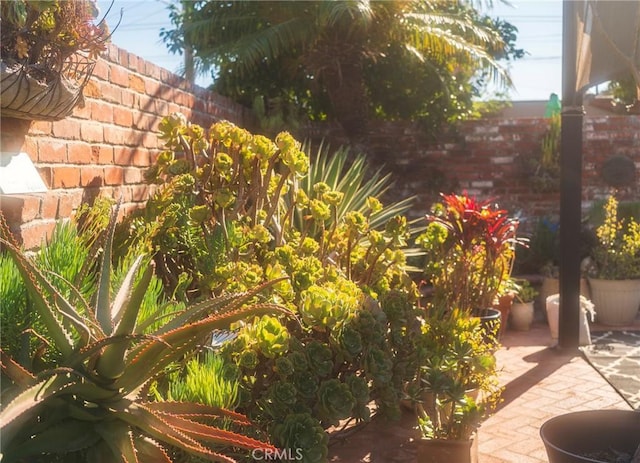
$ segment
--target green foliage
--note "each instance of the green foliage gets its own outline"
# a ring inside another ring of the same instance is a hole
[[[604,207],[604,221],[596,230],[598,242],[592,251],[593,267],[590,272],[592,276],[605,279],[627,279],[640,278],[640,223],[633,219],[623,220],[618,217],[618,202],[615,197],[610,195]]]
[[[379,413],[397,414],[402,382],[415,374],[413,335],[419,332],[415,311],[416,287],[406,273],[406,257],[403,251],[410,235],[409,224],[398,212],[406,209],[408,202],[385,207],[377,197],[388,187],[388,178],[377,172],[367,181],[365,161],[359,156],[350,167],[344,150],[331,159],[326,150],[308,169],[308,160],[300,145],[289,134],[281,133],[273,141],[221,121],[206,131],[173,114],[160,125],[167,147],[150,170],[148,178],[161,185],[147,207],[122,228],[135,231],[126,240],[126,244],[153,250],[160,269],[176,268],[163,281],[182,272],[195,298],[232,291],[243,291],[271,280],[280,279],[264,293],[269,300],[284,305],[297,315],[297,322],[270,315],[242,322],[237,338],[222,349],[227,360],[235,363],[240,371],[240,409],[266,427],[276,444],[285,438],[298,439],[281,426],[292,412],[314,421],[314,427],[325,428],[345,418],[369,419],[369,401],[376,400]],[[317,455],[326,455],[326,439],[315,439],[313,431],[307,440],[298,443],[311,462]],[[214,235],[219,245],[211,251],[198,247],[210,241]],[[289,442],[286,448],[299,448]]]
[[[425,277],[434,288],[434,299],[452,309],[458,309],[467,314],[481,314],[486,309],[491,307],[496,297],[510,277],[515,253],[515,247],[518,242],[516,235],[518,221],[508,215],[507,211],[498,208],[489,201],[481,202],[465,194],[461,195],[442,195],[444,201],[434,205],[432,214],[427,217],[429,223],[425,232],[416,239],[416,243],[426,251]]]
[[[410,319],[413,305],[406,303],[403,308],[397,301],[393,324],[380,309],[373,306],[369,309],[362,306],[363,294],[354,286],[358,299],[347,293],[334,293],[335,300],[346,299],[361,300],[356,306],[349,308],[342,304],[335,307],[333,319],[318,317],[310,324],[284,326],[272,317],[265,317],[243,328],[236,340],[226,345],[223,352],[239,366],[243,379],[240,408],[246,410],[258,421],[267,425],[276,444],[278,425],[293,412],[306,415],[319,426],[328,427],[346,418],[369,419],[370,413],[368,405],[372,398],[376,400],[379,412],[393,416],[397,411],[400,389],[403,382],[412,375],[416,365],[410,361],[411,352],[406,345],[388,338],[389,329],[399,339],[401,331],[409,331],[411,326],[400,326],[400,319]],[[325,454],[326,450],[309,447],[296,443],[307,454]],[[327,445],[325,440],[312,440],[312,444]]]
[[[335,215],[331,215],[324,225],[328,228],[344,219],[347,213],[358,212],[368,219],[369,228],[380,229],[392,218],[396,216],[406,214],[414,201],[414,197],[406,198],[398,202],[382,206],[380,200],[392,185],[391,174],[383,174],[381,169],[371,172],[365,156],[361,154],[351,156],[348,148],[342,147],[332,152],[328,145],[321,145],[311,160],[308,174],[301,179],[300,188],[305,194],[307,198],[316,198],[321,200],[324,194],[329,198],[337,192],[342,194],[340,201],[336,204]],[[304,230],[310,236],[318,240],[320,229],[314,224],[308,225],[309,221],[306,217],[303,209],[294,209],[294,226],[300,231]],[[319,189],[319,185],[323,185],[323,191]]]
[[[638,101],[638,92],[637,88],[639,84],[632,73],[618,80],[610,82],[609,89],[612,93],[614,98],[614,103],[618,106],[624,108],[625,111],[630,111]]]
[[[114,460],[126,462],[171,462],[165,445],[211,461],[234,461],[210,447],[209,442],[246,449],[273,448],[269,444],[202,423],[194,418],[194,414],[205,419],[224,416],[246,425],[251,424],[242,416],[211,406],[170,402],[151,402],[145,397],[150,380],[162,374],[167,367],[193,353],[214,329],[222,328],[247,316],[277,311],[278,307],[271,304],[245,305],[265,287],[259,285],[253,292],[219,297],[190,306],[175,314],[154,331],[147,331],[150,323],[140,318],[140,309],[152,277],[152,269],[142,255],[136,258],[117,287],[111,288],[114,280],[111,249],[117,209],[112,215],[99,259],[86,259],[81,275],[94,272],[93,299],[84,299],[80,288],[69,283],[65,285],[68,296],[56,287],[51,278],[19,249],[0,214],[0,242],[19,270],[34,311],[39,317],[47,347],[54,354],[46,358],[36,351],[25,368],[21,366],[6,352],[0,350],[3,378],[1,422],[3,461],[27,461],[42,455],[60,455],[85,461]]]
[[[233,274],[244,275],[246,288],[256,283],[251,278],[263,279],[263,275],[254,267],[246,267],[243,256],[253,256],[264,252],[274,236],[276,244],[283,241],[282,230],[292,213],[291,206],[285,210],[281,197],[285,194],[295,194],[297,179],[308,170],[308,161],[299,144],[288,133],[281,133],[274,142],[261,135],[254,135],[228,122],[214,124],[207,135],[201,127],[187,123],[183,115],[175,114],[164,119],[160,127],[167,149],[159,155],[157,162],[148,173],[148,179],[163,186],[140,215],[133,217],[123,228],[133,229],[133,235],[124,243],[128,246],[141,243],[156,255],[155,261],[166,285],[173,291],[184,286],[190,288],[190,298],[219,292]],[[218,274],[212,272],[216,267]]]
[[[474,2],[424,1],[407,2],[287,2],[199,1],[187,8],[171,7],[171,16],[175,29],[162,31],[162,35],[170,50],[178,53],[187,45],[194,50],[201,70],[214,70],[215,90],[249,107],[258,97],[267,101],[278,101],[281,108],[298,107],[314,120],[330,119],[338,121],[352,139],[361,136],[369,117],[422,119],[430,129],[468,115],[472,106],[472,96],[477,95],[489,79],[508,85],[509,79],[497,60],[520,58],[524,53],[515,47],[516,29],[507,22],[481,15]]]
[[[14,261],[4,252],[0,257],[0,301],[0,323],[3,328],[1,345],[3,350],[9,353],[23,365],[28,366],[27,362],[37,350],[42,355],[52,355],[52,352],[47,352],[45,346],[47,342],[42,323],[28,295],[27,289]],[[56,225],[48,242],[44,243],[42,249],[34,255],[34,261],[40,270],[47,275],[51,282],[64,297],[74,301],[90,300],[95,291],[95,276],[86,271],[87,262],[91,260],[89,250],[86,246],[85,235],[79,234],[73,223],[61,222]]]
[[[546,276],[551,277],[558,277],[550,272],[551,269],[557,268],[559,261],[559,224],[547,217],[542,217],[537,219],[533,228],[530,234],[526,235],[527,242],[527,246],[518,246],[516,249],[516,256],[514,264],[514,274],[525,274],[542,273]]]
[[[206,352],[202,355],[189,360],[186,364],[185,369],[169,381],[165,400],[181,402],[194,402],[214,407],[233,410],[237,407],[239,381],[237,369],[226,363],[221,355],[216,352]]]
[[[93,58],[106,49],[106,45],[109,35],[105,22],[94,24],[98,11],[94,0],[68,1],[54,1],[8,0],[1,3],[0,8],[2,21],[1,42],[1,56],[3,62],[13,66],[17,63],[34,67],[33,77],[50,81],[64,71],[70,57],[79,50]]]
[[[538,292],[531,284],[528,280],[524,279],[514,279],[513,289],[517,300],[522,303],[525,303],[534,301],[538,294]]]
[[[18,269],[9,256],[2,253],[0,257],[0,301],[0,325],[2,329],[2,335],[0,339],[2,350],[9,352],[21,363],[28,362],[30,346],[23,347],[23,339],[27,342],[29,338],[23,335],[30,324],[30,318],[28,314],[26,298],[26,288],[22,282]]]
[[[274,443],[281,448],[290,449],[300,449],[302,457],[301,461],[309,463],[321,463],[327,460],[328,448],[328,437],[323,428],[308,413],[290,413],[279,423],[275,424],[272,434],[274,439]]]
[[[281,96],[272,97],[267,99],[262,94],[254,97],[251,108],[259,123],[260,129],[260,133],[272,138],[286,127],[291,131],[295,133],[301,127],[301,123],[304,119],[304,112],[283,95]]]
[[[436,306],[427,307],[420,346],[422,363],[416,382],[410,385],[409,391],[418,406],[420,428],[426,438],[457,439],[467,439],[491,412],[499,400],[501,390],[497,382],[496,360],[493,354],[493,346],[485,342],[483,332],[477,318],[471,318],[457,310],[452,311]]]
[[[617,216],[619,220],[629,221],[631,220],[640,221],[640,201],[620,201],[617,205]],[[605,206],[609,199],[608,197],[606,199],[594,201],[588,215],[588,221],[590,226],[596,228],[604,223],[606,212]]]
[[[561,131],[561,114],[554,114],[549,119],[549,126],[542,139],[539,158],[532,160],[533,176],[531,177],[535,187],[541,191],[555,191],[559,189],[560,169],[560,153]]]

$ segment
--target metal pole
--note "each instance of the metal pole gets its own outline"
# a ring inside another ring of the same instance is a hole
[[[583,119],[582,96],[576,90],[577,24],[576,8],[581,7],[584,3],[564,0],[563,5],[563,53],[562,82],[563,92],[562,99],[563,107],[561,116],[560,197],[560,300],[559,323],[559,348],[564,349],[576,349],[579,345],[580,287],[580,243],[582,190],[581,186],[582,166],[582,123]]]

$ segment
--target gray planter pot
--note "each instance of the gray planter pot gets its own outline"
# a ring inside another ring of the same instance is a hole
[[[606,457],[613,454],[610,449],[633,456],[640,443],[640,413],[629,410],[592,410],[594,411],[575,412],[557,416],[544,423],[540,430],[540,434],[545,446],[550,463],[609,463],[613,461]]]

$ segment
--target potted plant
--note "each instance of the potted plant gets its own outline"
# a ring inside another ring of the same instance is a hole
[[[93,23],[99,13],[95,0],[80,0],[74,1],[56,0],[47,2],[30,0],[2,1],[0,8],[2,27],[1,34],[0,59],[2,84],[1,99],[3,116],[34,120],[59,120],[69,115],[82,98],[82,90],[91,75],[96,58],[105,48],[109,35],[105,22]]]
[[[640,306],[640,223],[632,218],[625,220],[618,218],[618,202],[615,197],[610,195],[604,207],[604,219],[601,225],[596,228],[597,243],[592,252],[589,283],[591,288],[592,297],[597,313],[597,319],[601,324],[616,326],[631,324],[636,317]]]
[[[579,300],[580,305],[579,322],[579,345],[591,345],[591,338],[590,334],[589,321],[593,322],[595,318],[594,304],[584,296],[580,295]],[[550,330],[551,338],[557,341],[559,334],[559,322],[560,298],[560,294],[554,294],[546,299],[545,311],[547,316],[547,320]]]
[[[418,350],[421,363],[417,376],[418,381],[413,384],[410,389],[417,404],[418,421],[421,438],[416,440],[418,463],[464,463],[477,462],[477,429],[497,404],[501,390],[497,385],[496,363],[491,346],[484,341],[483,331],[477,318],[469,317],[458,310],[449,311],[447,307],[431,305],[426,308],[426,317],[422,333],[422,341]]]
[[[471,316],[488,317],[487,330],[497,335],[500,313],[491,307],[510,277],[514,259],[518,221],[490,201],[480,201],[465,194],[459,195],[442,195],[442,202],[435,205],[427,217],[428,223],[427,229],[417,239],[417,243],[426,253],[425,275],[433,287],[433,299],[444,303],[452,309],[458,309]]]
[[[525,331],[529,330],[534,319],[534,302],[538,292],[527,279],[523,279],[515,281],[515,299],[511,309],[510,325],[514,330],[521,331]]]

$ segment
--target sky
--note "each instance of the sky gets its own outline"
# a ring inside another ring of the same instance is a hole
[[[561,94],[561,72],[562,0],[510,0],[511,7],[494,0],[494,10],[489,14],[506,20],[518,28],[517,48],[522,48],[527,52],[526,56],[511,65],[510,72],[515,88],[509,92],[511,100],[548,100],[550,93]],[[181,69],[182,57],[170,53],[158,34],[162,28],[171,29],[167,6],[171,0],[113,0],[113,5],[106,18],[108,24],[113,29],[117,23],[122,11],[122,20],[112,35],[112,42],[118,46],[147,60],[176,73]],[[103,16],[107,11],[112,0],[99,0],[98,4]],[[199,76],[196,83],[205,87],[212,82],[209,76]]]

